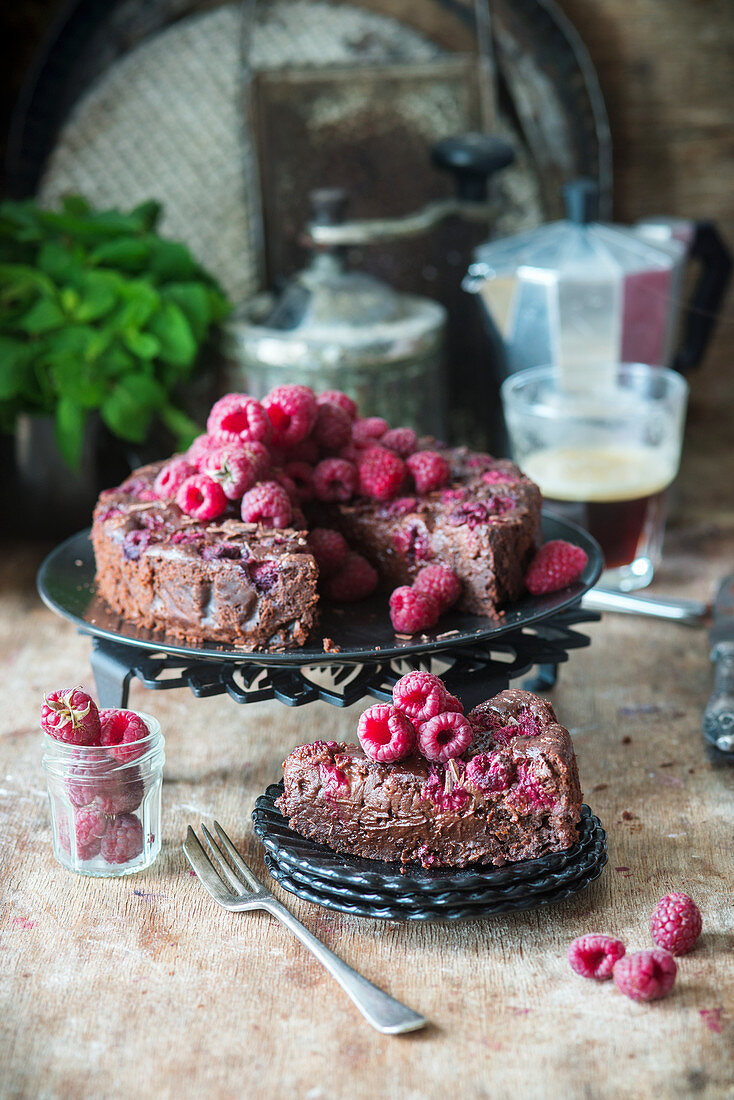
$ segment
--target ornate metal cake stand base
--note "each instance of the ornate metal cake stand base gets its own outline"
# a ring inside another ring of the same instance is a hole
[[[320,700],[342,708],[368,697],[389,701],[395,681],[410,669],[420,668],[440,673],[450,691],[460,697],[467,709],[507,687],[510,681],[537,669],[532,680],[524,685],[534,690],[549,690],[556,682],[558,665],[566,661],[571,650],[587,646],[591,639],[573,629],[578,623],[599,621],[600,615],[575,605],[531,627],[516,629],[484,643],[450,647],[427,654],[408,652],[399,658],[352,664],[328,662],[306,666],[267,666],[254,657],[241,660],[187,657],[94,637],[91,662],[101,707],[126,707],[133,676],[150,690],[168,690],[187,686],[197,698],[227,693],[238,703],[254,703],[275,699],[293,708]]]

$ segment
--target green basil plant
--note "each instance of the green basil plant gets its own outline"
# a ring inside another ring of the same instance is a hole
[[[46,210],[32,200],[0,202],[0,430],[12,434],[19,413],[53,416],[59,449],[69,467],[78,469],[86,418],[95,409],[113,434],[132,443],[143,443],[156,415],[176,439],[177,448],[185,448],[198,430],[174,398],[176,388],[189,377],[211,327],[226,315],[230,305],[216,281],[196,263],[185,245],[161,237],[154,231],[162,210],[157,202],[147,202],[128,212],[94,211],[82,197],[66,198],[60,211]]]

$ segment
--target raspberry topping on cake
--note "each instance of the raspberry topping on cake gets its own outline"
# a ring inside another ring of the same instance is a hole
[[[326,390],[316,397],[317,405],[326,404],[336,405],[341,408],[347,413],[351,420],[355,420],[358,415],[358,408],[356,402],[345,393],[341,391],[331,390]]]
[[[210,436],[216,436],[222,442],[240,444],[252,441],[267,443],[271,437],[271,424],[263,405],[251,396],[239,393],[231,393],[224,396],[213,405],[207,420],[207,431]]]
[[[551,540],[543,545],[535,556],[525,576],[525,583],[529,591],[534,595],[542,595],[562,589],[579,578],[589,558],[583,549],[563,540]]]
[[[301,502],[308,502],[315,497],[313,481],[314,468],[305,461],[291,461],[285,464],[284,472],[292,486],[292,498]]]
[[[689,896],[683,893],[672,893],[663,897],[654,908],[650,921],[651,934],[656,945],[676,956],[685,954],[692,950],[699,938],[702,928],[702,918],[699,908]]]
[[[228,500],[237,500],[256,483],[254,464],[245,450],[229,443],[207,453],[200,465],[201,472],[219,484]]]
[[[257,523],[268,528],[285,528],[289,526],[292,516],[291,501],[285,489],[277,481],[266,481],[259,484],[245,494],[242,499],[241,510],[242,521],[249,523]]]
[[[179,457],[170,461],[163,466],[154,481],[153,488],[158,497],[162,499],[174,499],[181,485],[189,478],[198,472],[197,466],[185,457]]]
[[[406,465],[415,482],[417,490],[421,493],[426,493],[440,488],[446,485],[450,479],[450,467],[445,458],[437,452],[425,450],[411,454],[406,460]]]
[[[442,679],[430,673],[416,670],[408,673],[397,681],[393,689],[393,704],[414,722],[425,722],[441,713],[444,709],[447,693]]]
[[[370,447],[360,456],[358,468],[360,492],[365,496],[378,500],[388,500],[397,495],[402,487],[405,476],[405,463],[395,453],[382,447]]]
[[[356,467],[350,462],[342,458],[327,458],[319,463],[316,467],[313,474],[313,485],[315,496],[323,502],[346,502],[350,500],[356,490],[358,479]]]
[[[416,733],[413,725],[406,715],[390,704],[377,704],[364,712],[360,717],[357,729],[358,738],[365,754],[373,760],[385,763],[398,761],[409,755],[414,749],[416,741]]]
[[[502,792],[510,789],[515,777],[515,769],[511,761],[498,751],[487,753],[481,753],[474,756],[468,763],[465,774],[465,780],[484,793]]]
[[[329,452],[338,452],[350,442],[352,435],[352,421],[347,411],[338,405],[323,402],[318,404],[316,420],[311,437],[320,449]]]
[[[417,447],[417,434],[412,428],[397,428],[386,431],[380,438],[380,445],[385,447],[393,451],[401,457],[406,458],[414,453]]]
[[[287,384],[279,386],[272,390],[262,403],[272,426],[273,443],[277,446],[290,447],[302,441],[309,435],[316,421],[317,409],[315,394],[308,386]]]
[[[181,511],[195,519],[203,521],[217,518],[223,514],[227,506],[227,498],[221,485],[213,479],[205,474],[197,474],[186,479],[179,488],[176,495],[176,503]]]
[[[460,756],[468,749],[473,737],[473,731],[469,722],[462,714],[452,711],[445,711],[419,725],[417,733],[420,751],[429,760],[444,763],[449,760]]]
[[[352,439],[355,444],[370,445],[374,443],[378,440],[388,431],[389,427],[387,421],[379,417],[370,417],[366,418],[357,418],[352,425]]]

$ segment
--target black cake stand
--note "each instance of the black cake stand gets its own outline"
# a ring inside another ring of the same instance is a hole
[[[583,547],[589,558],[581,579],[560,592],[521,599],[496,620],[459,612],[445,614],[436,630],[406,640],[396,636],[391,628],[385,594],[357,604],[330,608],[323,613],[316,642],[297,650],[274,653],[249,651],[230,645],[183,645],[164,633],[139,629],[112,611],[94,590],[94,555],[87,530],[70,537],[46,558],[38,574],[38,591],[47,606],[92,636],[91,662],[101,707],[126,707],[132,677],[151,690],[167,690],[188,686],[197,698],[227,693],[239,704],[276,699],[291,707],[321,700],[342,708],[368,697],[388,701],[395,681],[409,669],[420,668],[439,672],[451,692],[459,696],[467,709],[507,687],[510,681],[539,666],[532,688],[549,689],[555,682],[558,664],[567,660],[569,651],[589,644],[589,638],[574,629],[579,623],[599,620],[599,614],[581,608],[582,595],[597,581],[604,564],[598,544],[580,528],[559,517],[543,513],[543,539],[565,539]]]

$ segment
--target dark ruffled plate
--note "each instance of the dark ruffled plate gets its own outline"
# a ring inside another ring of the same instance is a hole
[[[607,858],[605,848],[600,862],[584,875],[570,883],[542,893],[529,891],[523,895],[505,899],[498,893],[497,897],[487,902],[477,903],[469,901],[463,904],[441,906],[422,904],[410,907],[394,902],[373,903],[366,900],[350,902],[297,882],[268,854],[265,861],[271,876],[286,890],[303,899],[328,909],[356,916],[383,920],[416,922],[478,919],[510,912],[519,912],[559,902],[579,893],[600,875]]]
[[[460,869],[423,869],[417,864],[402,865],[398,863],[364,859],[336,852],[294,832],[275,805],[275,801],[283,791],[283,782],[270,785],[257,800],[253,812],[254,830],[278,865],[321,883],[351,887],[361,894],[372,893],[400,898],[417,893],[431,901],[434,896],[456,891],[499,889],[563,874],[567,870],[571,873],[596,842],[599,833],[606,839],[601,825],[587,806],[583,805],[579,841],[567,850],[497,868],[490,865],[476,865]]]

